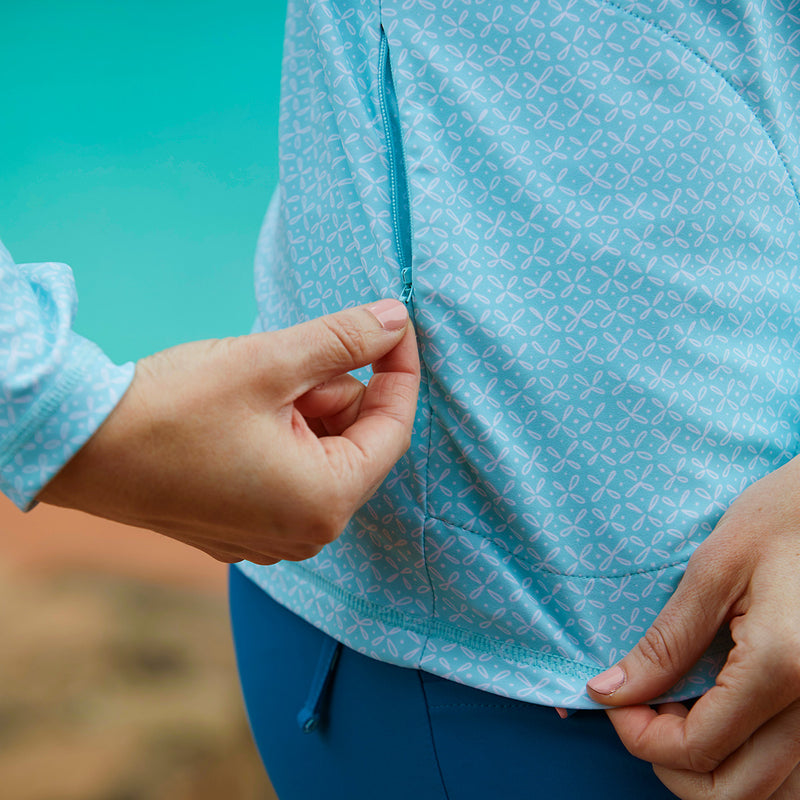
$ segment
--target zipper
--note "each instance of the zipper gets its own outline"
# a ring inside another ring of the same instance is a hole
[[[394,86],[387,37],[382,25],[379,52],[380,73],[379,78],[379,90],[380,106],[389,163],[390,193],[393,231],[400,270],[401,288],[400,300],[408,305],[412,298],[413,292],[411,218],[408,185],[399,116],[399,110]]]

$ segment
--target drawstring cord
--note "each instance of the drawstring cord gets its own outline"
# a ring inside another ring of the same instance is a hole
[[[326,635],[323,645],[305,704],[297,716],[298,725],[303,733],[311,733],[320,726],[322,710],[328,695],[336,665],[338,661],[342,646],[341,643]]]

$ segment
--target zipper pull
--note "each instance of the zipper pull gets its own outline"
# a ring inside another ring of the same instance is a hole
[[[402,291],[399,300],[405,304],[410,302],[413,292],[413,286],[411,276],[411,267],[406,267],[401,270]]]

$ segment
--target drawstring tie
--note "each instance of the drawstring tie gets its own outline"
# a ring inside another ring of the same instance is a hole
[[[323,707],[328,695],[336,665],[338,661],[342,644],[331,637],[326,636],[322,647],[317,665],[305,704],[297,716],[298,725],[303,733],[310,733],[316,730],[320,724]]]

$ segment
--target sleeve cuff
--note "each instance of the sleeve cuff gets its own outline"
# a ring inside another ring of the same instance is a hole
[[[28,510],[35,505],[35,497],[39,492],[89,439],[115,407],[131,383],[135,368],[133,363],[117,366],[94,344],[73,333],[74,341],[70,357],[58,375],[22,415],[13,429],[0,443],[0,490],[22,510]]]

